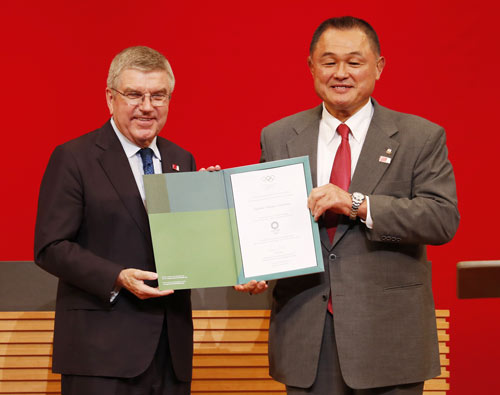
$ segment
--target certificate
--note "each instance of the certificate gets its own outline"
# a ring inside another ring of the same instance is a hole
[[[324,270],[320,244],[318,227],[307,207],[307,198],[312,187],[308,157],[300,157],[285,160],[228,169],[217,172],[201,172],[149,175],[144,176],[147,206],[160,289],[179,289],[212,287],[242,284],[254,279],[260,281],[320,272]]]

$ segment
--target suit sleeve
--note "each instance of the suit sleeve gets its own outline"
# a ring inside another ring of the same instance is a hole
[[[430,133],[422,147],[414,166],[411,183],[411,194],[407,197],[379,194],[370,195],[370,209],[374,224],[372,229],[367,229],[367,235],[370,240],[386,242],[436,245],[443,244],[451,240],[457,230],[459,221],[454,173],[447,154],[445,131],[441,128],[435,133]]]
[[[111,261],[97,256],[82,246],[82,242],[77,240],[81,227],[85,225],[85,193],[81,176],[77,163],[72,154],[65,146],[59,146],[54,151],[50,159],[41,183],[35,231],[35,263],[61,280],[79,288],[108,302],[117,277],[123,267]]]

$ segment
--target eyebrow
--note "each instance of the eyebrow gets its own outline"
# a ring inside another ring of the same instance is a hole
[[[332,56],[340,56],[335,53],[331,52],[326,52],[322,54],[321,57]],[[363,56],[361,52],[357,51],[354,51],[347,54],[348,55],[352,55]]]
[[[124,90],[124,92],[136,92],[145,93],[142,90],[131,87],[126,87]],[[155,90],[154,90],[149,93],[162,93],[167,94],[168,90],[165,88],[161,88],[163,89]]]

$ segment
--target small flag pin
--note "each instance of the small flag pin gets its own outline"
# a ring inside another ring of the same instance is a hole
[[[180,167],[176,164],[172,164],[172,169],[176,171],[180,171]]]
[[[384,156],[380,156],[379,158],[379,162],[386,163],[386,164],[390,164],[391,162],[391,158]]]

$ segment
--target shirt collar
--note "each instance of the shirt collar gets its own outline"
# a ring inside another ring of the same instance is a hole
[[[115,133],[117,136],[126,154],[127,158],[130,158],[137,154],[141,147],[140,147],[133,143],[121,133],[114,122],[113,118],[111,118],[111,124]],[[152,149],[154,154],[157,159],[161,160],[161,155],[159,150],[157,146],[157,137],[155,136],[149,147]]]
[[[362,131],[360,127],[365,121],[370,121],[372,117],[374,109],[372,101],[368,99],[368,102],[359,110],[346,121],[344,122],[350,129],[353,136],[355,140],[359,142],[363,140],[363,135],[367,133]],[[331,130],[332,134],[329,141],[335,136],[335,132],[337,128],[342,122],[330,114],[326,108],[324,102],[323,103],[322,120],[326,123]]]

